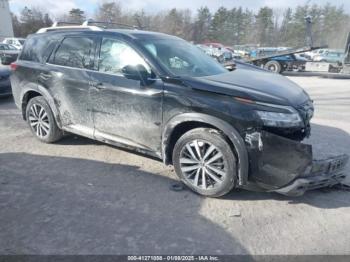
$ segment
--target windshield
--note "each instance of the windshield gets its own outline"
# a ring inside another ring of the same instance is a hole
[[[151,39],[142,41],[143,46],[167,69],[173,74],[177,76],[184,76],[197,77],[215,75],[224,73],[228,73],[226,69],[212,58],[204,53],[197,47],[181,39]]]

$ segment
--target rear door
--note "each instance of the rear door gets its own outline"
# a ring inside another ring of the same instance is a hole
[[[93,123],[89,93],[90,70],[94,68],[94,60],[97,42],[95,37],[91,36],[69,36],[64,38],[50,57],[47,64],[43,68],[38,77],[40,84],[46,86],[49,90],[54,99],[57,106],[62,124],[63,128],[92,137],[93,135]]]

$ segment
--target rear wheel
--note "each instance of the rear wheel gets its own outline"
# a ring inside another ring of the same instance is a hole
[[[282,69],[282,68],[281,64],[277,61],[271,61],[267,62],[264,66],[264,68],[270,71],[277,73],[281,73]]]
[[[63,134],[62,130],[59,129],[56,123],[55,119],[51,110],[48,104],[42,96],[38,96],[31,99],[28,103],[26,109],[26,116],[27,122],[32,132],[36,138],[43,142],[48,143],[52,143],[57,141],[62,138]]]
[[[185,133],[177,142],[173,151],[173,162],[176,173],[183,182],[185,184],[194,191],[204,196],[217,197],[224,195],[230,191],[234,186],[237,174],[236,167],[236,159],[229,144],[223,135],[214,129],[204,128],[197,128]]]

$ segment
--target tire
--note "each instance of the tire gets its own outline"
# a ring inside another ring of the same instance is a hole
[[[59,140],[63,137],[63,131],[58,128],[56,121],[50,107],[46,101],[42,96],[38,96],[31,99],[28,103],[26,109],[26,119],[31,131],[36,138],[40,141],[46,143],[53,143]]]
[[[195,192],[203,196],[216,197],[222,196],[230,192],[235,185],[237,175],[236,158],[229,144],[224,136],[214,129],[206,128],[196,128],[182,135],[176,143],[173,150],[173,164],[177,175],[183,183]]]
[[[282,69],[282,68],[281,64],[277,61],[271,61],[267,62],[264,66],[265,69],[276,73],[281,73]]]

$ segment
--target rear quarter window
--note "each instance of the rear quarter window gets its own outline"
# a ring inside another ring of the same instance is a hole
[[[28,38],[25,42],[25,44],[19,58],[21,60],[27,61],[44,63],[56,45],[57,44],[57,40],[43,36],[33,36]]]

